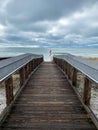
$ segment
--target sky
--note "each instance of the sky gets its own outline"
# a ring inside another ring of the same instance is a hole
[[[0,0],[0,45],[1,47],[12,46],[22,46],[29,47],[27,46],[38,47],[58,48],[75,47],[98,47],[98,0]]]

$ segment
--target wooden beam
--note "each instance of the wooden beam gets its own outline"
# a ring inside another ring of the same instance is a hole
[[[25,68],[24,67],[20,69],[20,85],[21,87],[24,83],[25,79],[25,69],[24,71]]]
[[[72,84],[73,86],[77,86],[77,71],[74,67],[73,69],[72,80]]]
[[[85,79],[84,83],[84,87],[83,100],[85,104],[86,105],[90,105],[91,91],[91,84],[90,80],[86,77],[85,77],[84,81]]]
[[[12,76],[5,81],[6,95],[6,104],[8,105],[12,102],[14,97],[13,94],[13,80]]]

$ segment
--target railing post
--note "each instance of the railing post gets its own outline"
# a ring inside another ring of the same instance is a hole
[[[62,61],[62,69],[64,73],[65,71],[65,63],[63,59]]]
[[[75,86],[77,85],[77,71],[74,67],[73,69],[72,80],[72,85]]]
[[[31,71],[35,70],[34,69],[34,60],[32,60],[31,63]]]
[[[9,105],[10,105],[10,104],[13,100],[14,99],[13,92],[13,80],[12,76],[5,81],[6,95],[6,104]]]
[[[84,87],[83,100],[85,104],[86,105],[90,105],[91,91],[91,84],[90,80],[86,77],[85,77],[84,81],[85,79],[84,83]]]
[[[35,58],[34,67],[35,65],[34,70],[36,67],[36,60]]]
[[[65,74],[67,74],[67,62],[65,60]]]
[[[63,58],[61,61],[61,68],[63,71]]]
[[[25,76],[24,67],[20,69],[20,86],[22,86],[25,80]]]
[[[29,75],[29,62],[27,65],[27,79]]]
[[[71,65],[69,63],[69,78],[71,81],[71,74],[72,76],[71,70],[72,72]]]
[[[70,64],[70,79],[72,82],[73,74],[73,68]]]
[[[26,80],[28,76],[27,71],[27,66],[26,64],[24,68],[25,70],[25,80]]]
[[[66,74],[68,77],[68,63],[66,61]]]
[[[69,80],[70,78],[70,64],[67,63],[67,74]]]
[[[32,71],[32,61],[30,61],[29,65],[30,69],[30,74]]]
[[[33,61],[33,71],[35,68],[35,58]]]

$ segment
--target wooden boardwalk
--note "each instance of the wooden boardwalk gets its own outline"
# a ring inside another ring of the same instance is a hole
[[[15,102],[10,113],[2,125],[1,130],[37,130],[35,129],[42,130],[92,130],[96,130],[96,129],[90,118],[83,107],[77,96],[72,88],[63,74],[58,68],[56,64],[52,63],[44,63],[46,62],[42,63],[38,70],[32,75],[29,81]]]

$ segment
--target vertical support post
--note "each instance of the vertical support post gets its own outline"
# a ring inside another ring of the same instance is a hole
[[[33,71],[35,68],[35,58],[33,61]]]
[[[32,71],[32,61],[30,61],[29,65],[30,69],[29,68],[30,71],[30,75]]]
[[[27,78],[29,75],[29,62],[27,65]]]
[[[64,64],[65,63],[63,59],[62,64],[63,62],[63,67],[62,65],[63,68],[62,68],[64,72]]]
[[[70,79],[70,66],[67,62],[67,71],[68,79]]]
[[[33,65],[33,59],[31,62],[31,70],[32,72],[34,68]]]
[[[14,98],[13,93],[13,81],[12,76],[5,81],[6,95],[6,104],[9,105],[10,105]]]
[[[72,78],[72,85],[75,86],[77,85],[77,71],[74,67],[73,69],[73,73]]]
[[[36,68],[38,65],[38,60],[40,59],[36,59]]]
[[[61,68],[63,71],[63,60],[61,60]]]
[[[69,65],[69,78],[71,81],[71,65]]]
[[[67,62],[65,60],[65,72],[67,75]]]
[[[34,61],[34,70],[36,67],[36,58]]]
[[[68,77],[68,63],[66,61],[66,74]]]
[[[63,65],[63,70],[65,74],[65,66],[66,64],[64,60]]]
[[[30,70],[30,61],[28,64],[28,74],[29,76],[31,71]]]
[[[26,80],[28,76],[27,71],[27,66],[26,64],[24,68],[25,74],[25,80]]]
[[[34,69],[34,60],[32,60],[32,72]]]
[[[69,70],[69,75],[68,76],[70,80],[71,78],[71,65],[69,63],[69,68],[68,72]]]
[[[25,76],[24,67],[20,69],[20,86],[22,86],[25,80]]]
[[[86,77],[85,77],[84,81],[85,79],[84,83],[84,87],[83,100],[85,104],[86,105],[90,105],[91,91],[91,84],[90,80]]]

